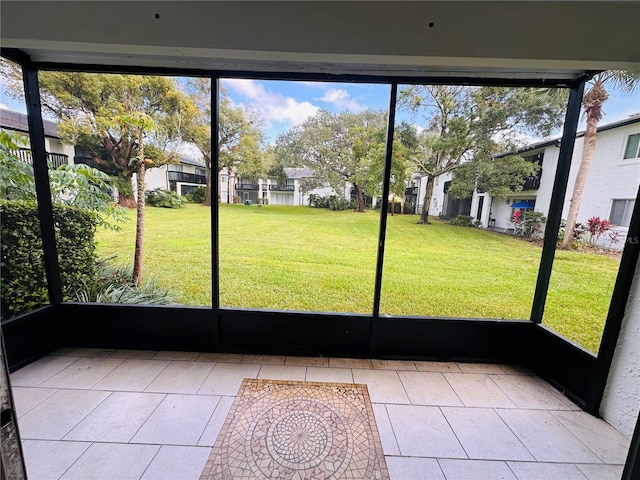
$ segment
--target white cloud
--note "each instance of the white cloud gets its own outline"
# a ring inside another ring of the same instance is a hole
[[[323,96],[320,100],[331,104],[340,109],[354,111],[361,111],[365,109],[365,107],[361,105],[355,100],[349,97],[349,93],[343,89],[330,89],[325,92]]]
[[[246,79],[225,79],[222,84],[237,95],[246,100],[245,104],[250,104],[259,111],[262,117],[267,124],[274,122],[280,122],[292,126],[297,125],[303,122],[308,118],[316,114],[321,108],[306,101],[300,102],[293,98],[268,90],[261,84],[254,80]]]

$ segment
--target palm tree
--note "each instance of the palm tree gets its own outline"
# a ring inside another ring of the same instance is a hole
[[[584,137],[584,143],[581,161],[574,185],[563,239],[562,248],[567,250],[574,236],[574,232],[582,195],[587,176],[595,150],[598,124],[603,115],[602,107],[608,98],[607,88],[618,88],[624,92],[631,93],[640,83],[640,72],[632,72],[620,70],[607,70],[594,76],[589,90],[584,94],[582,102],[586,119],[586,127]]]

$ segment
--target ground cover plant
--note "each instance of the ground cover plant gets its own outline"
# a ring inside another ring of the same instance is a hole
[[[219,209],[220,305],[232,307],[361,313],[370,314],[372,310],[379,222],[379,210],[360,213],[303,207],[220,204]],[[436,219],[429,228],[417,225],[417,215],[389,215],[380,313],[392,315],[529,319],[541,251],[540,244],[472,227],[455,226]],[[180,209],[148,208],[145,235],[145,259],[148,275],[159,287],[168,289],[179,304],[199,306],[211,306],[211,213],[209,208],[196,204],[187,204]],[[616,258],[575,251],[557,251],[543,324],[593,351],[597,351],[619,263]],[[124,263],[132,258],[135,234],[134,211],[119,232],[102,230],[96,233],[98,257],[115,256]]]

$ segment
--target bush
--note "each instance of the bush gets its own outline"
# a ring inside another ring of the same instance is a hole
[[[0,318],[9,318],[49,304],[49,297],[44,262],[42,238],[36,201],[0,200],[0,229],[1,263],[0,279],[2,290]],[[64,205],[54,204],[52,207],[64,300],[69,300],[73,292],[93,279],[95,264],[95,245],[94,236],[99,220],[95,213]]]
[[[146,282],[138,288],[133,281],[133,269],[129,266],[119,266],[113,263],[113,256],[96,262],[95,274],[93,279],[74,291],[73,296],[75,301],[86,302],[132,304],[167,304],[175,303],[168,291],[159,288],[152,282]]]
[[[204,203],[206,198],[206,187],[197,187],[189,193],[183,197],[187,199],[189,202],[196,203]]]
[[[530,210],[526,210],[524,214],[522,219],[523,227],[523,232],[524,236],[528,237],[532,237],[540,232],[542,226],[546,223],[547,219],[542,213],[542,212]]]
[[[343,210],[354,209],[355,207],[354,202],[353,202],[342,197],[334,196],[322,196],[314,194],[310,194],[308,202],[310,207],[317,208],[327,208],[334,211]]]
[[[153,207],[172,208],[180,208],[185,201],[175,192],[160,188],[146,192],[146,204]]]
[[[449,221],[451,225],[460,226],[469,226],[469,227],[473,226],[473,221],[471,216],[467,215],[458,215]]]

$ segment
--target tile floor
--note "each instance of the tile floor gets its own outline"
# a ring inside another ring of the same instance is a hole
[[[548,384],[522,368],[502,365],[199,353],[85,349],[62,349],[10,374],[29,480],[53,479],[158,480],[198,480],[243,378],[259,378],[324,382],[367,383],[391,479],[474,480],[508,479],[513,480],[611,480],[620,479],[630,440],[602,420],[586,414]]]

